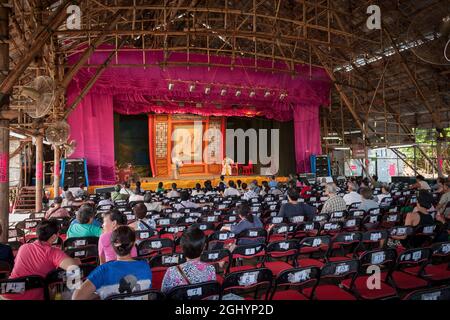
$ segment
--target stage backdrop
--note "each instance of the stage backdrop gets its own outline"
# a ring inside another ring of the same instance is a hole
[[[113,112],[124,114],[161,113],[169,114],[186,113],[208,116],[262,117],[282,121],[294,120],[295,142],[295,155],[297,172],[309,172],[309,155],[320,151],[319,107],[329,105],[330,81],[324,70],[303,65],[295,65],[295,76],[284,63],[236,57],[235,58],[181,53],[171,53],[165,56],[163,51],[150,52],[132,51],[120,51],[112,60],[108,67],[68,119],[71,129],[71,139],[75,139],[78,145],[72,157],[80,157],[87,158],[90,180],[93,184],[114,183],[114,143]],[[84,68],[77,73],[67,90],[67,101],[68,105],[74,100],[96,72],[96,68]],[[102,65],[113,48],[104,47],[92,55],[89,60],[89,65]],[[262,70],[274,67],[286,72],[267,72]],[[115,64],[137,65],[141,67],[114,67]],[[79,59],[79,55],[74,55],[68,63],[74,63]],[[211,61],[225,67],[220,67],[208,65]],[[193,83],[195,87],[193,91],[188,90]],[[280,100],[280,94],[286,94],[285,98]],[[179,66],[188,62],[191,66]],[[211,88],[209,92],[205,94],[205,88]],[[236,94],[239,89],[240,95]]]

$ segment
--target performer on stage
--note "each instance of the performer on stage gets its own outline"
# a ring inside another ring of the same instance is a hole
[[[231,158],[227,157],[225,157],[222,162],[222,170],[221,175],[231,175],[232,173],[232,169],[231,165],[235,163],[234,162]]]
[[[183,155],[183,151],[178,154],[179,155],[172,158],[172,163],[173,179],[177,180],[179,175],[179,169],[183,166],[183,162],[180,157],[184,156]]]

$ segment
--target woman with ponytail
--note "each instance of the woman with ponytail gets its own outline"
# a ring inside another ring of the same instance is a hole
[[[111,245],[117,256],[117,261],[112,261],[98,267],[90,273],[85,282],[74,293],[73,300],[83,300],[104,299],[110,295],[123,294],[142,291],[150,289],[152,276],[150,268],[146,260],[134,260],[131,255],[135,242],[135,232],[127,226],[122,226],[117,227],[111,234]]]
[[[111,236],[113,231],[118,227],[122,225],[127,225],[127,216],[116,209],[112,210],[104,213],[103,216],[103,234],[100,236],[98,244],[98,250],[99,254],[100,264],[104,264],[106,262],[117,260],[117,256],[111,244]],[[132,257],[137,257],[137,251],[135,247],[133,247],[131,253]]]

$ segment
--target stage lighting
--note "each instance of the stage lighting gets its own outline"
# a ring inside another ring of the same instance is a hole
[[[189,87],[189,92],[193,92],[195,89],[195,85],[193,84],[192,83]]]
[[[205,94],[208,95],[210,93],[211,89],[210,87],[206,87],[205,90]]]
[[[265,98],[269,97],[271,94],[269,91],[266,91],[264,95]]]
[[[226,89],[222,89],[221,92],[221,96],[225,96],[227,92],[227,90]]]
[[[279,96],[280,100],[284,100],[286,98],[287,94],[285,93],[280,94],[280,98]]]
[[[335,147],[334,150],[345,150],[343,151],[347,150],[351,150],[350,149],[349,147]]]
[[[235,95],[237,96],[235,97],[239,97],[241,95],[241,91],[239,90],[237,90]]]
[[[169,83],[168,88],[171,92],[172,91],[174,87],[174,84],[173,83]]]
[[[252,98],[255,97],[256,94],[255,91],[251,91],[250,93],[250,97]]]

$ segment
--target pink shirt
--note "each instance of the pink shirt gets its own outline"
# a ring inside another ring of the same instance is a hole
[[[62,261],[68,257],[61,249],[53,247],[49,244],[45,242],[36,241],[32,243],[22,245],[19,249],[15,260],[15,264],[10,277],[11,279],[16,278],[34,275],[40,276],[44,278],[46,277],[48,273],[58,268]],[[43,291],[39,289],[33,289],[21,295],[4,295],[4,298],[18,300],[43,300]]]
[[[112,232],[108,232],[104,233],[100,236],[98,246],[99,256],[104,255],[105,259],[105,262],[113,261],[117,260],[117,256],[111,244],[110,240]],[[136,247],[133,247],[131,252],[131,256],[133,257],[137,257],[137,252]]]

